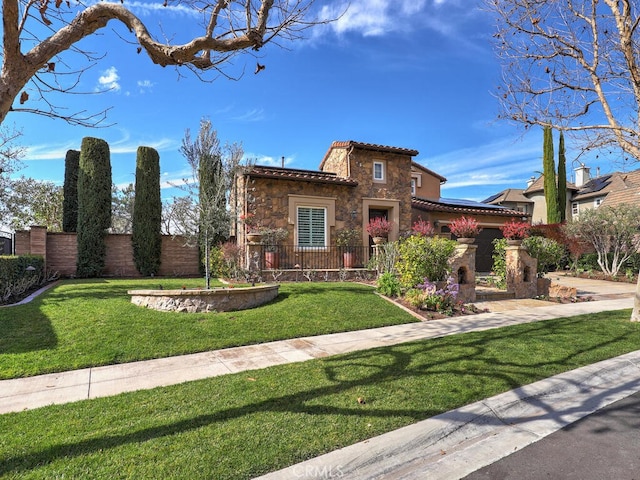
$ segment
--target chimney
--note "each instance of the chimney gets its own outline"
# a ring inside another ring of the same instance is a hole
[[[284,168],[285,166],[285,156],[282,156],[281,159],[281,167]]]
[[[575,172],[575,183],[576,187],[581,187],[587,183],[590,179],[590,168],[585,166],[585,164],[580,164],[580,166],[574,170]]]
[[[531,184],[532,186],[536,179],[536,177],[535,176],[531,176],[530,179],[527,180],[527,188],[531,187]]]

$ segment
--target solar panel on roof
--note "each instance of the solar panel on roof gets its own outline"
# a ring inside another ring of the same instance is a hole
[[[492,202],[504,194],[501,192],[496,194],[495,194],[482,201],[481,203],[486,203],[488,204]]]
[[[579,190],[578,194],[584,194],[597,192],[601,190],[608,185],[610,178],[611,180],[611,175],[606,175],[592,179]]]
[[[496,205],[490,205],[483,203],[470,200],[462,199],[456,199],[440,198],[439,203],[455,206],[471,208],[496,209],[505,209],[507,208],[502,206]]]

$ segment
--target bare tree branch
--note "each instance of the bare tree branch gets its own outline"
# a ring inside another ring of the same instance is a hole
[[[202,35],[181,44],[160,41],[154,38],[143,21],[122,3],[99,2],[87,7],[82,5],[74,6],[61,0],[2,0],[3,53],[0,77],[0,124],[10,111],[25,111],[64,119],[76,124],[92,125],[92,121],[103,117],[105,112],[95,115],[71,115],[62,113],[48,100],[49,109],[42,111],[29,105],[29,94],[25,88],[28,84],[33,85],[42,99],[53,92],[64,93],[73,92],[78,82],[57,83],[58,78],[65,73],[60,68],[62,55],[70,51],[85,56],[88,64],[96,63],[95,55],[77,48],[79,41],[97,32],[113,20],[121,23],[130,31],[139,47],[139,51],[144,50],[152,61],[158,65],[189,69],[200,73],[210,71],[229,76],[221,71],[233,55],[248,51],[256,51],[275,38],[295,40],[308,28],[319,23],[329,23],[311,18],[311,8],[316,0],[216,0],[212,1],[192,0],[181,0],[175,5],[186,7],[201,17]],[[44,39],[34,32],[50,31],[51,35]],[[25,45],[32,45],[26,53],[20,50]],[[56,81],[45,81],[44,76],[53,76]],[[19,97],[19,105],[14,104]]]
[[[497,53],[502,62],[503,80],[496,93],[501,105],[501,117],[527,126],[540,125],[571,132],[579,139],[584,150],[599,148],[618,148],[636,159],[640,159],[640,145],[637,138],[640,128],[640,68],[639,64],[640,44],[637,27],[640,22],[638,3],[628,0],[485,0],[488,6],[497,16],[497,31],[494,35]]]

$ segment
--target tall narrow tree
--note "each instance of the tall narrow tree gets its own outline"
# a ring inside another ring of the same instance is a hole
[[[560,222],[564,222],[566,220],[567,200],[567,188],[566,165],[566,160],[564,136],[563,131],[560,131],[559,140],[558,165],[557,182],[557,201],[560,219],[559,217]]]
[[[230,187],[236,171],[239,167],[243,152],[241,146],[236,144],[226,145],[222,149],[216,132],[208,119],[201,119],[200,128],[197,138],[192,140],[190,130],[186,131],[180,151],[186,158],[192,170],[193,177],[191,181],[185,180],[181,187],[187,192],[197,216],[182,225],[188,229],[182,233],[199,246],[204,257],[206,287],[209,288],[210,272],[209,258],[210,248],[214,243],[228,238],[230,229],[230,215],[227,203]]]
[[[137,151],[134,206],[133,211],[132,234],[132,241],[134,262],[138,271],[145,276],[151,276],[157,274],[160,267],[161,255],[161,234],[162,206],[160,190],[160,165],[158,152],[154,148],[141,146]]]
[[[558,223],[560,216],[558,210],[558,206],[556,178],[555,164],[553,146],[553,137],[551,127],[544,127],[543,133],[543,163],[544,185],[544,189],[547,211],[547,224]]]
[[[65,173],[63,189],[63,232],[76,232],[78,220],[78,208],[77,187],[80,151],[76,150],[67,150],[65,160]]]
[[[78,180],[78,208],[77,243],[78,247],[77,272],[78,277],[95,277],[101,275],[104,268],[106,252],[105,236],[111,222],[111,170],[109,146],[104,140],[85,136],[82,141],[79,161]]]

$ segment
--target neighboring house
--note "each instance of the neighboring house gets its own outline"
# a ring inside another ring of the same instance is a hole
[[[630,203],[640,205],[640,170],[629,172],[615,172],[591,178],[590,168],[582,164],[575,171],[575,183],[567,183],[567,193],[566,216],[567,220],[579,218],[581,212],[590,209],[597,208],[602,205],[615,205],[623,203]],[[544,193],[544,174],[536,178],[532,177],[522,195],[531,202],[532,207],[530,211],[532,218],[532,223],[546,223],[547,219],[546,204]],[[493,203],[500,193],[483,201],[489,203]]]
[[[509,188],[498,193],[482,201],[482,203],[501,206],[520,212],[527,214],[532,214],[533,210],[534,202],[529,198],[524,195],[524,189],[519,189]]]
[[[462,200],[441,199],[439,189],[445,178],[413,161],[418,152],[410,149],[350,141],[335,141],[329,148],[316,171],[277,167],[254,166],[237,175],[235,192],[232,196],[232,208],[238,217],[251,213],[263,227],[286,229],[289,233],[286,243],[301,251],[328,251],[335,243],[336,233],[342,229],[359,229],[362,233],[361,244],[366,246],[371,243],[365,229],[370,219],[382,216],[393,222],[389,240],[397,240],[401,234],[410,231],[413,224],[419,218],[433,222],[438,233],[448,233],[447,225],[453,219],[464,215],[474,216],[489,234],[485,238],[494,238],[499,226],[512,217],[527,218],[526,214],[503,207]],[[241,245],[246,243],[247,226],[238,221],[232,231]],[[476,269],[482,271],[491,269],[482,259]],[[292,264],[282,268],[293,268]]]

